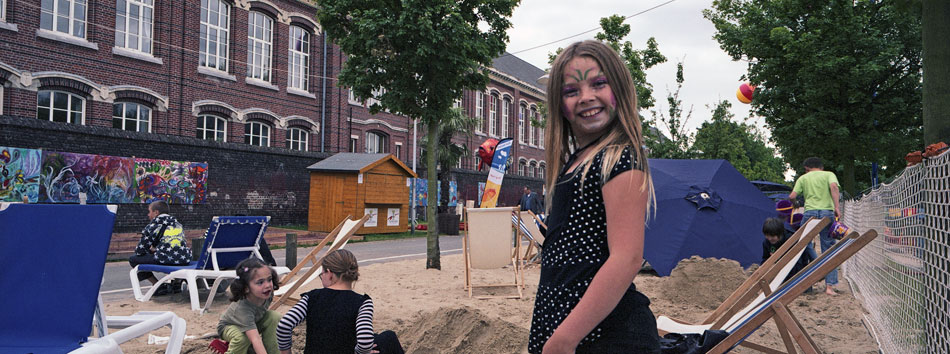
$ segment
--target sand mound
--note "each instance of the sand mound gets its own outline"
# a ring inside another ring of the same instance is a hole
[[[405,329],[397,331],[400,335],[400,341],[408,353],[520,353],[526,351],[528,331],[515,325],[500,319],[488,317],[477,310],[467,307],[459,308],[441,308],[435,311],[424,314]]]
[[[689,259],[681,261],[673,271],[667,281],[663,283],[660,290],[663,297],[674,303],[690,304],[706,310],[714,310],[748,277],[737,261],[725,259],[703,258],[695,256]]]

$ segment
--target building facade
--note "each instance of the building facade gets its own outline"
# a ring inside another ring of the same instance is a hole
[[[0,0],[0,146],[46,149],[69,152],[209,162],[209,197],[206,205],[173,206],[173,213],[189,214],[186,227],[206,227],[210,216],[241,213],[273,216],[276,224],[305,224],[307,212],[307,166],[337,152],[390,153],[412,166],[414,138],[411,118],[383,112],[374,115],[335,80],[346,55],[328,41],[315,20],[316,6],[293,0],[197,0],[174,3],[145,0]],[[483,123],[472,136],[456,138],[474,151],[488,137],[511,137],[516,141],[511,171],[531,182],[544,175],[542,129],[529,123],[538,116],[538,103],[544,99],[543,88],[536,83],[543,71],[509,54],[495,60],[486,92],[466,92],[459,104],[471,115],[481,117]],[[117,230],[141,228],[145,205],[121,206]],[[459,167],[470,170],[478,167],[474,156],[464,158]]]

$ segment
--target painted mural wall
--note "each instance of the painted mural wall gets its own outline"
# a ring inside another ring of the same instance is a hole
[[[25,196],[31,203],[79,203],[83,193],[87,203],[148,203],[158,200],[164,200],[173,204],[203,204],[207,202],[208,163],[174,161],[50,151],[35,149],[0,147],[0,201],[22,202]]]

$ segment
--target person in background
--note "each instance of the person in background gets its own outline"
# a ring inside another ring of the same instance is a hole
[[[143,229],[141,239],[134,251],[134,255],[129,258],[129,263],[133,268],[140,264],[183,265],[190,264],[192,253],[187,244],[182,224],[174,217],[169,214],[169,205],[164,201],[153,201],[148,207],[149,224]],[[179,292],[181,287],[181,281],[177,280],[154,292],[153,295],[159,296],[174,292]],[[159,280],[150,272],[138,272],[138,281],[149,280],[153,285]]]
[[[537,194],[533,192],[529,186],[523,186],[523,195],[519,203],[521,211],[532,211],[536,215],[541,215],[543,212],[542,204]]]
[[[763,224],[762,231],[764,237],[763,246],[762,265],[789,239],[790,235],[786,233],[785,224],[788,223],[779,218],[773,217],[765,220]],[[792,269],[785,278],[783,282],[790,279],[801,270],[805,268],[814,258],[810,256],[808,252],[803,252]],[[811,293],[810,287],[805,293]]]
[[[789,200],[794,200],[800,195],[804,197],[805,201],[803,217],[806,223],[810,218],[836,218],[840,216],[839,192],[838,181],[834,173],[824,170],[822,160],[817,157],[809,157],[802,162],[806,173],[797,179],[792,192],[789,196]],[[820,231],[820,237],[821,251],[824,252],[832,247],[836,241],[830,235],[830,224]],[[825,293],[829,295],[836,295],[837,291],[833,288],[838,282],[837,269],[834,269],[825,276],[826,287]]]

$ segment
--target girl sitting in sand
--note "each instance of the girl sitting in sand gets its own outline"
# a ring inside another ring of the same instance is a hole
[[[353,283],[359,279],[359,271],[356,257],[348,250],[340,249],[329,253],[325,256],[322,263],[323,271],[320,276],[323,288],[313,290],[302,295],[301,300],[286,313],[280,321],[277,332],[278,341],[281,353],[286,354],[290,352],[292,341],[292,330],[302,321],[307,321],[306,338],[304,353],[308,354],[323,353],[379,353],[386,354],[390,353],[403,354],[403,350],[394,332],[390,331],[374,334],[373,322],[374,310],[373,302],[369,295],[353,292]]]
[[[659,353],[659,341],[654,316],[649,308],[650,300],[637,290],[633,283],[643,260],[644,228],[652,201],[653,189],[637,109],[636,93],[630,73],[616,52],[601,42],[590,40],[572,44],[563,50],[552,65],[547,96],[548,117],[546,150],[548,167],[560,173],[547,175],[548,229],[542,256],[541,273],[529,338],[529,353]]]
[[[274,311],[267,310],[273,299],[273,292],[278,289],[278,280],[276,272],[257,258],[250,258],[239,263],[236,270],[238,278],[230,285],[231,297],[231,303],[225,312],[221,315],[217,330],[222,340],[229,342],[227,353],[244,354],[251,348],[257,353],[266,353],[273,354],[278,352],[276,332],[280,314]]]

